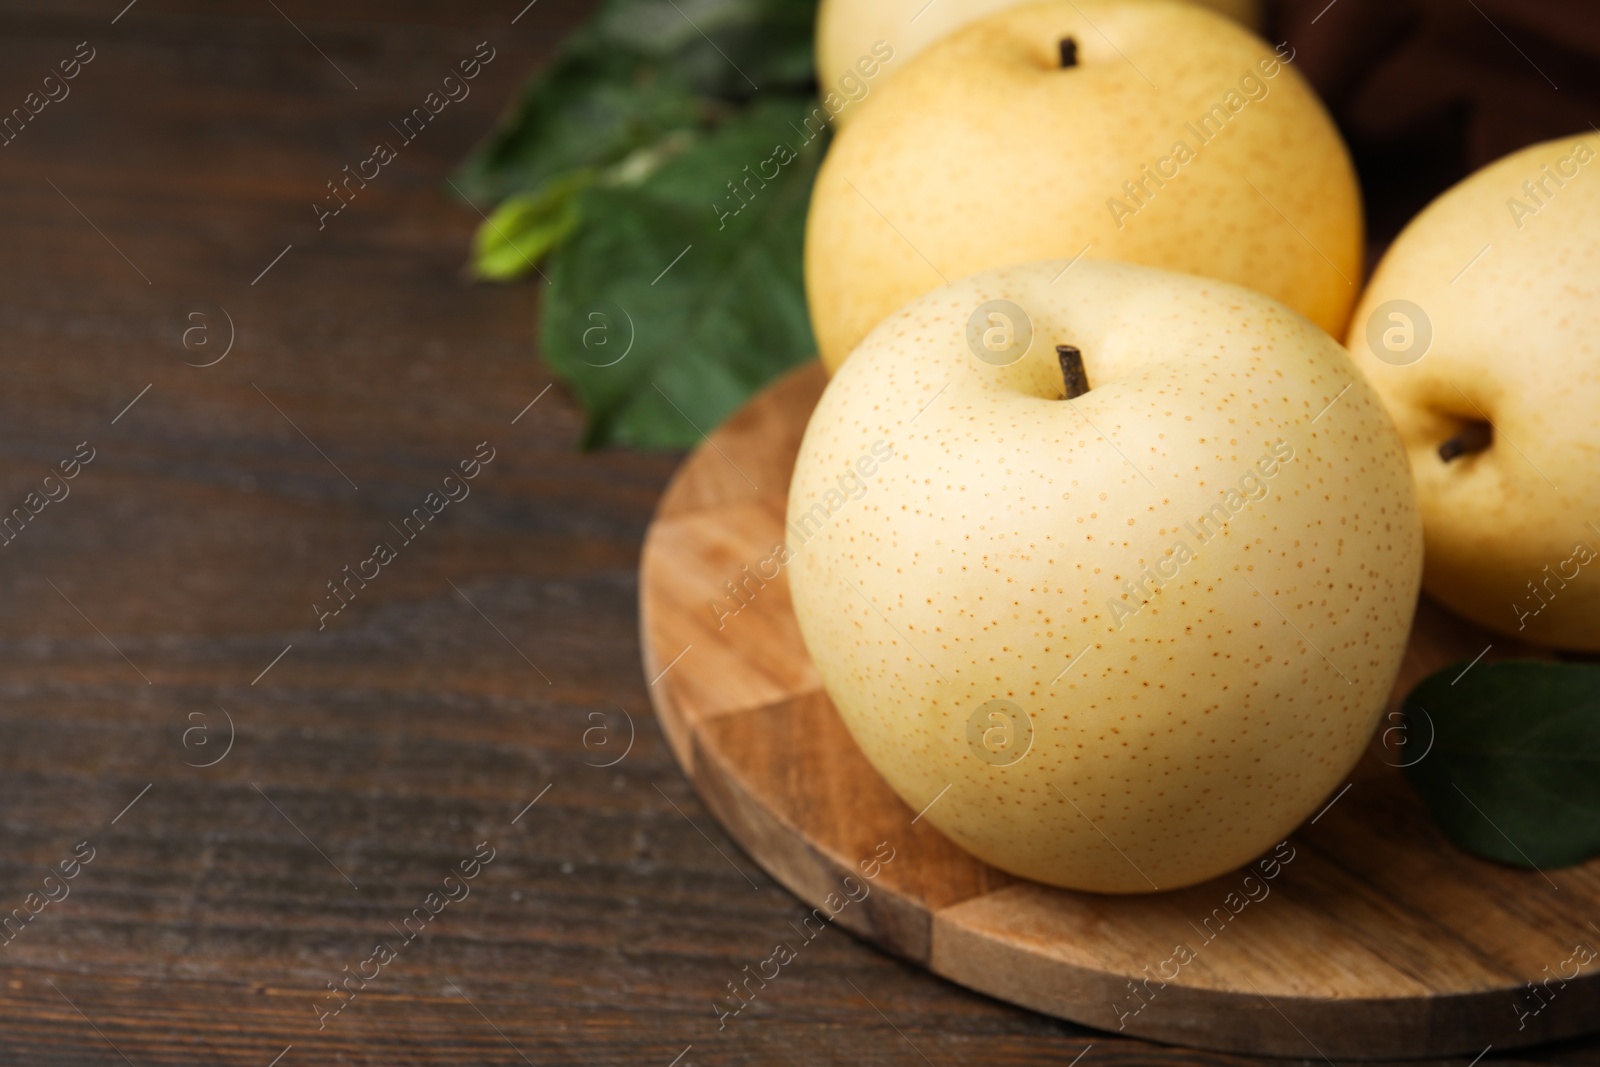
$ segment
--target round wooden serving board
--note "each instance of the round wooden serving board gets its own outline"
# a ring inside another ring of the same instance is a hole
[[[955,982],[1028,1008],[1107,1030],[1204,1048],[1315,1059],[1466,1055],[1571,1036],[1600,1027],[1600,963],[1590,963],[1563,985],[1551,975],[1572,972],[1578,944],[1599,945],[1600,861],[1543,875],[1476,860],[1445,841],[1409,785],[1374,746],[1331,807],[1293,835],[1275,876],[1246,901],[1243,870],[1186,890],[1118,898],[1045,887],[987,866],[953,845],[894,794],[859,752],[822,687],[800,638],[784,574],[756,588],[742,611],[720,618],[714,602],[732,606],[725,584],[770,558],[782,539],[789,477],[806,422],[826,382],[818,365],[810,363],[759,395],[687,459],[664,496],[644,546],[641,573],[642,654],[655,708],[680,765],[726,830],[777,880],[855,934]],[[1429,672],[1478,655],[1527,654],[1423,602],[1394,701]],[[894,858],[864,882],[861,867],[885,841]],[[869,895],[838,909],[847,875]]]

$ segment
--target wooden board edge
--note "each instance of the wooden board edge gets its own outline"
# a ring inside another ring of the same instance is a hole
[[[735,770],[728,766],[700,733],[691,738],[696,757],[691,782],[708,808],[748,857],[805,904],[817,909],[828,893],[839,892],[844,877],[862,878],[855,864],[870,857],[841,857],[821,848],[801,834],[799,829],[758,802]],[[919,902],[882,885],[876,885],[859,908],[847,907],[838,914],[837,924],[882,949],[922,967],[927,967],[931,949],[931,916]],[[775,841],[782,847],[766,847]]]
[[[1058,1018],[1114,1034],[1213,1051],[1314,1060],[1376,1060],[1474,1056],[1486,1050],[1524,1048],[1590,1033],[1600,1012],[1600,973],[1576,977],[1557,992],[1568,1000],[1562,1012],[1519,1020],[1517,989],[1492,990],[1417,998],[1332,998],[1260,995],[1190,986],[1161,985],[1158,975],[1148,986],[1141,976],[1116,975],[1090,970],[972,929],[961,921],[962,902],[933,913],[929,969],[940,976],[978,992]],[[1118,1004],[1144,1004],[1138,1011],[1119,1015]],[[1349,1023],[1357,1012],[1368,1021],[1358,1028]]]

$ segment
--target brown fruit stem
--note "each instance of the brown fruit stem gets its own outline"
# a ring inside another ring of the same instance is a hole
[[[1090,387],[1080,349],[1069,345],[1057,345],[1056,349],[1058,354],[1067,399],[1072,400],[1089,391]]]
[[[1448,463],[1460,456],[1474,454],[1485,450],[1492,442],[1493,434],[1491,426],[1485,422],[1470,422],[1460,432],[1439,446],[1438,453],[1443,462]]]
[[[1061,39],[1059,43],[1060,55],[1060,65],[1062,69],[1074,68],[1077,64],[1077,46],[1075,38],[1069,36]]]

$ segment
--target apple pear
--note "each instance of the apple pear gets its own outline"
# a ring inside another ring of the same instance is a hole
[[[1426,535],[1425,589],[1435,598],[1481,625],[1535,643],[1576,650],[1600,651],[1600,161],[1600,139],[1587,133],[1530,147],[1490,164],[1440,196],[1409,224],[1384,256],[1352,319],[1348,345],[1390,411],[1405,441],[1416,481]]]
[[[1346,148],[1320,102],[1292,65],[1292,49],[1273,49],[1223,16],[1180,0],[1051,0],[1014,7],[955,31],[904,65],[838,135],[818,174],[807,224],[805,270],[809,307],[822,361],[831,371],[888,313],[949,280],[1007,264],[1056,257],[1114,258],[1216,277],[1272,295],[1339,337],[1357,293],[1363,240],[1360,195]]]
[[[1234,869],[1280,841],[1344,782],[1383,712],[1404,652],[1422,573],[1421,523],[1401,441],[1383,406],[1342,347],[1314,324],[1265,296],[1219,281],[1118,262],[1054,260],[985,272],[927,294],[882,322],[829,382],[803,437],[787,503],[789,574],[799,629],[826,689],[862,751],[907,805],[982,860],[1024,877],[1077,889],[1126,894],[1185,886]]]
[[[839,94],[836,121],[843,123],[853,114],[854,106],[894,72],[894,65],[904,63],[934,41],[971,22],[1017,4],[1023,0],[895,0],[822,0],[817,13],[816,64],[825,97],[830,92]],[[1195,0],[1254,30],[1260,30],[1263,18],[1261,0]],[[892,61],[881,65],[876,60],[886,53]]]

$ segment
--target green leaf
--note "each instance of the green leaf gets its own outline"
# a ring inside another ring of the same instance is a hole
[[[579,170],[613,165],[674,131],[698,127],[707,113],[683,74],[627,53],[606,50],[587,38],[570,47],[526,87],[520,100],[486,142],[461,166],[453,180],[464,196],[475,201],[497,201],[514,193],[538,190],[551,179]]]
[[[473,272],[478,279],[505,281],[532,272],[540,259],[572,233],[579,223],[577,193],[594,182],[594,172],[584,169],[548,182],[538,192],[513,196],[500,205],[480,226],[474,237]]]
[[[1489,859],[1522,867],[1552,868],[1576,864],[1600,852],[1600,666],[1514,661],[1479,665],[1472,669],[1470,684],[1454,685],[1465,665],[1460,664],[1424,679],[1405,700],[1408,745],[1434,738],[1431,748],[1406,770],[1445,833],[1462,848]]]
[[[815,0],[608,0],[593,22],[596,33],[613,47],[666,61],[686,74],[699,93],[726,99],[746,99],[758,92],[810,92],[813,82]]]
[[[585,444],[619,443],[661,448],[690,445],[779,372],[814,353],[801,280],[804,217],[826,133],[826,116],[811,101],[814,0],[604,0],[591,20],[564,43],[555,61],[530,81],[516,105],[453,178],[467,199],[505,201],[475,239],[474,266],[480,277],[507,279],[525,273],[543,255],[551,260],[541,331],[546,359],[571,385],[591,417]]]
[[[579,212],[587,221],[553,257],[540,339],[546,359],[569,384],[591,417],[584,446],[608,444],[676,448],[695,444],[763,384],[814,354],[801,273],[805,214],[825,137],[805,135],[804,120],[816,105],[810,99],[764,99],[632,188],[592,186],[579,194]],[[744,183],[737,198],[727,183]]]
[[[513,193],[537,190],[549,179],[579,168],[606,168],[678,131],[704,129],[724,119],[734,104],[753,97],[758,87],[767,95],[809,90],[812,83],[812,34],[815,0],[608,0],[588,23],[565,42],[557,58],[526,85],[519,101],[451,179],[468,199],[496,201]]]

